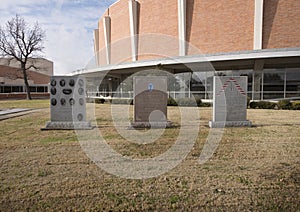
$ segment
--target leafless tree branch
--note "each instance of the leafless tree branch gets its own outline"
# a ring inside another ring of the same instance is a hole
[[[44,48],[43,43],[45,36],[45,32],[40,27],[37,22],[32,28],[28,26],[24,19],[18,15],[17,15],[6,23],[5,27],[0,27],[0,53],[5,57],[12,57],[19,61],[24,77],[24,81],[27,88],[27,95],[30,100],[31,98],[27,76],[26,71],[31,68],[37,68],[32,65],[26,68],[26,64],[29,58],[33,56],[34,53],[42,52]]]
[[[39,70],[39,68],[32,64],[32,65],[29,66],[25,69],[28,70],[32,68],[33,68],[37,70]]]

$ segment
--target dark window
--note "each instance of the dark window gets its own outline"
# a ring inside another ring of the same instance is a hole
[[[300,97],[300,68],[289,68],[291,69],[287,69],[286,76],[286,98]]]
[[[285,70],[283,69],[265,69],[263,72],[263,98],[266,99],[271,99],[284,98],[284,88],[285,74]]]

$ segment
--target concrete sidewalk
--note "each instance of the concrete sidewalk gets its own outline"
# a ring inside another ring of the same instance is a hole
[[[21,116],[37,111],[37,109],[23,108],[15,108],[11,109],[0,109],[0,121],[16,117]]]

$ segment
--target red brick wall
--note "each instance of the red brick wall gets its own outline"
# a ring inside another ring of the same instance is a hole
[[[263,27],[264,25],[263,34],[263,48],[277,48],[300,47],[300,0],[264,0],[264,16]]]
[[[1,65],[0,66],[0,77],[8,78],[14,80],[18,78],[20,78],[20,74],[22,73],[20,69],[12,67]]]
[[[0,77],[8,78],[12,80],[21,79],[23,79],[23,73],[20,69],[11,67],[4,66],[0,65]],[[35,85],[42,84],[48,84],[50,80],[50,76],[36,72],[32,71],[27,71],[28,78],[29,80],[33,80]]]
[[[128,0],[122,0],[117,3],[113,4],[109,9],[109,15],[111,18],[111,53],[111,63],[115,64],[117,63],[124,62],[125,59],[129,59],[131,55],[131,46],[129,36],[130,38],[130,32],[129,9],[129,5]]]
[[[114,64],[120,63],[126,61],[130,61],[131,53],[130,33],[129,10],[129,6],[128,1],[124,0],[123,1],[119,1],[111,6],[103,15],[100,19],[98,23],[99,33],[99,57],[100,65],[107,65],[107,59],[105,45],[105,41],[103,25],[103,20],[105,16],[110,16],[111,20],[111,63]]]
[[[139,54],[141,54],[138,59],[141,60],[154,58],[160,56],[158,57],[178,56],[178,7],[177,0],[170,0],[166,1],[156,0],[139,0],[140,6],[140,16],[139,31],[140,35],[139,37],[140,41],[138,46],[139,50]],[[155,55],[149,55],[149,53],[153,53]],[[150,34],[156,34],[154,35],[148,35]]]
[[[199,54],[198,48],[203,53],[233,52],[236,51],[253,50],[254,24],[255,0],[187,0],[187,41],[196,48],[187,48],[188,55]],[[161,57],[178,56],[178,0],[139,0],[139,41],[138,46],[139,60],[151,59]],[[264,13],[263,48],[271,48],[300,47],[300,32],[299,28],[300,20],[300,0],[264,0]],[[103,16],[110,14],[111,20],[112,46],[112,63],[117,63],[131,60],[131,48],[128,0],[120,0],[109,8]],[[99,20],[99,49],[102,50],[101,64],[106,64],[104,47],[103,20]],[[151,36],[148,34],[156,34]]]
[[[29,79],[34,81],[34,84],[48,84],[50,81],[50,76],[49,76],[39,73],[31,71],[28,71],[27,74]]]
[[[229,52],[244,50],[253,50],[253,36],[254,14],[254,0],[187,0],[187,41],[198,48],[204,53]]]

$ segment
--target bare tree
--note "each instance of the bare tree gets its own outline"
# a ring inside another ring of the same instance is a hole
[[[27,99],[31,99],[31,97],[28,80],[27,70],[31,68],[37,68],[33,66],[35,65],[26,66],[29,58],[35,56],[44,49],[43,42],[45,37],[45,33],[36,22],[32,27],[27,24],[23,18],[17,15],[5,24],[4,28],[0,26],[0,53],[5,57],[15,58],[20,64],[21,70],[22,70],[27,93]]]

